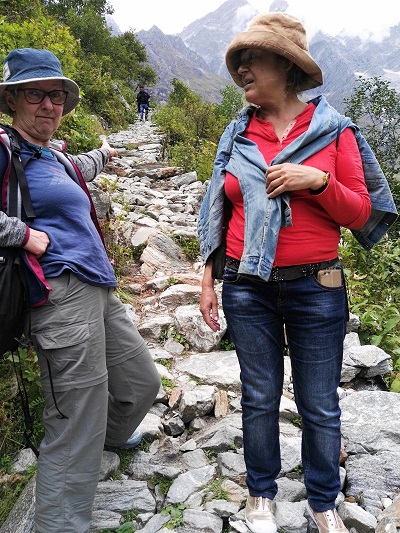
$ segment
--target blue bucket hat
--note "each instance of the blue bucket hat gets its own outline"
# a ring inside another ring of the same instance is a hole
[[[63,116],[72,111],[78,105],[80,98],[78,85],[72,80],[63,76],[60,62],[56,56],[48,50],[28,48],[14,49],[8,54],[4,60],[3,73],[3,81],[0,85],[0,111],[12,116],[13,113],[4,98],[4,91],[7,87],[20,85],[29,82],[43,80],[62,80],[64,89],[69,93],[63,109]]]

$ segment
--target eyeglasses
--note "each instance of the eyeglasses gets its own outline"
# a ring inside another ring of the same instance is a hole
[[[54,105],[63,105],[66,101],[69,92],[62,90],[55,90],[48,92],[39,89],[33,88],[25,88],[23,89],[18,89],[19,92],[23,92],[27,102],[33,104],[38,104],[42,102],[47,95]]]

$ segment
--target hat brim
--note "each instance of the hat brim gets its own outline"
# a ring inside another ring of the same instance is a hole
[[[227,49],[225,59],[228,70],[233,79],[238,86],[243,87],[242,79],[237,71],[240,65],[240,53],[243,49],[256,48],[271,51],[290,60],[304,71],[309,77],[309,85],[305,89],[310,89],[322,85],[323,81],[322,72],[320,68],[312,58],[310,54],[285,37],[274,32],[265,30],[261,31],[256,31],[252,31],[239,33],[233,40]]]
[[[29,82],[29,83],[37,81],[58,80],[62,81],[64,89],[68,92],[68,96],[63,108],[63,115],[70,113],[78,104],[80,100],[79,87],[74,81],[66,77],[57,76],[57,77],[32,78],[20,80],[13,82],[4,82],[0,83],[0,111],[10,116],[14,114],[8,105],[4,98],[4,90],[8,87],[23,85]]]

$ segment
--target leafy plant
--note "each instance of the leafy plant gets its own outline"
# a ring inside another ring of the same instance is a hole
[[[154,477],[154,476],[150,478],[150,482],[155,486],[158,486],[162,494],[166,495],[173,482],[173,480],[168,478],[164,476],[158,477]]]
[[[142,440],[140,444],[135,450],[142,451],[146,453],[148,453],[150,449],[150,446],[152,441],[148,439],[144,438]]]
[[[229,120],[227,116],[234,112],[233,110],[239,107],[237,99],[241,95],[233,88],[227,88],[223,94],[223,101],[221,106],[202,101],[200,96],[192,91],[180,80],[174,79],[172,83],[172,89],[169,95],[167,105],[161,107],[153,114],[153,119],[164,134],[164,145],[163,156],[167,158],[169,163],[180,167],[187,171],[196,171],[199,180],[204,181],[211,177],[217,145],[220,135]]]
[[[128,522],[124,522],[116,531],[116,533],[131,533],[137,530],[138,529],[134,528],[133,523],[130,521],[126,521]]]
[[[225,500],[229,501],[229,497],[227,491],[222,488],[223,478],[216,478],[210,483],[209,490],[212,495],[213,498],[216,499]]]
[[[129,511],[124,514],[124,521],[122,525],[115,530],[111,531],[112,530],[103,530],[98,533],[131,533],[137,531],[137,529],[134,525],[134,520],[136,519],[137,515],[134,511]]]
[[[116,452],[119,456],[120,462],[119,471],[122,472],[128,471],[127,470],[132,459],[132,454],[133,456],[132,450],[125,450],[117,447]]]
[[[7,484],[2,484],[1,491],[0,514],[0,526],[4,523],[7,518],[9,511],[13,508],[24,489],[33,475],[33,473],[28,473],[23,476],[16,474],[12,474],[7,476]],[[0,476],[3,477],[3,472],[0,468]]]
[[[174,529],[182,525],[183,521],[183,511],[189,506],[184,503],[179,503],[177,504],[169,504],[164,508],[160,512],[161,515],[170,515],[170,520],[163,526],[169,529]]]
[[[167,283],[168,287],[171,286],[175,285],[180,283],[179,279],[175,278],[172,276],[168,278]]]
[[[235,350],[235,346],[233,342],[228,339],[222,339],[220,342],[220,346],[219,346],[221,351],[228,351]]]
[[[200,253],[200,249],[199,240],[194,237],[184,237],[180,235],[174,234],[170,234],[172,240],[178,244],[182,249],[184,253],[189,260],[195,261],[199,257]]]
[[[301,463],[300,465],[296,466],[294,470],[298,475],[302,475],[303,473],[303,466]]]
[[[171,333],[171,337],[177,342],[183,345],[186,350],[190,349],[189,348],[189,344],[186,340],[184,336],[175,330],[172,330]]]
[[[78,153],[92,150],[100,146],[99,136],[103,134],[104,130],[97,119],[81,110],[77,110],[63,118],[56,134],[57,137],[65,141],[67,145],[67,151],[70,153]]]
[[[169,379],[162,376],[161,377],[161,383],[164,390],[167,394],[170,394],[173,389],[174,389],[175,385],[173,381]]]
[[[161,344],[164,344],[168,339],[168,328],[163,328],[158,338],[158,342]]]
[[[231,85],[228,85],[221,89],[220,92],[222,96],[222,100],[220,104],[216,105],[215,114],[227,123],[228,123],[237,116],[238,113],[245,103],[243,93],[239,92],[237,88]]]
[[[386,238],[368,252],[361,248],[350,232],[343,230],[342,235],[342,240],[340,248],[340,256],[345,272],[349,301],[350,311],[358,315],[361,321],[359,336],[363,344],[372,344],[378,346],[391,355],[393,362],[393,374],[388,377],[388,383],[392,390],[397,392],[400,386],[400,244],[396,241]]]
[[[204,452],[208,459],[211,460],[215,459],[217,457],[218,453],[217,451],[213,449],[208,449],[210,450],[204,450]]]
[[[163,358],[164,359],[158,359],[156,362],[162,365],[169,370],[173,369],[172,368],[172,363],[171,359],[167,359]]]
[[[302,419],[300,416],[299,418],[295,418],[292,422],[293,425],[301,429],[302,427]]]

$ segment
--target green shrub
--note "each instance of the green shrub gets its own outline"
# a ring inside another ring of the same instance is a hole
[[[164,476],[158,477],[153,476],[153,477],[149,479],[154,486],[158,486],[162,494],[166,495],[173,482],[173,479],[168,478]]]
[[[68,153],[77,154],[85,152],[97,148],[101,145],[99,135],[104,134],[104,131],[97,119],[92,116],[88,115],[84,112],[79,110],[72,113],[63,118],[59,127],[55,135],[60,139],[66,141]]]
[[[350,311],[358,315],[361,323],[359,334],[362,344],[372,344],[378,346],[392,356],[394,368],[393,374],[388,379],[389,386],[394,390],[399,391],[400,385],[400,312],[399,308],[400,300],[400,246],[398,241],[385,238],[370,251],[362,249],[350,232],[343,229],[340,250],[340,256],[344,267],[349,298]]]
[[[174,242],[179,245],[182,249],[186,257],[190,260],[194,261],[198,259],[200,255],[200,247],[199,240],[194,237],[184,237],[180,235],[172,234],[170,236]]]
[[[160,515],[170,515],[170,520],[166,523],[164,527],[168,529],[174,529],[182,525],[183,521],[183,511],[189,506],[184,503],[179,503],[175,504],[169,504],[161,510]]]

